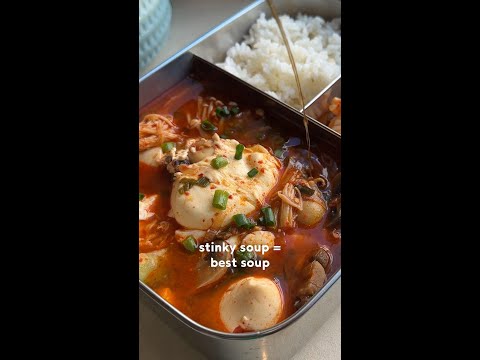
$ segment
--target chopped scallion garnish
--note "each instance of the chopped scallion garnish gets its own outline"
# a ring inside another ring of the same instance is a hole
[[[236,146],[236,150],[234,158],[237,160],[241,160],[242,158],[243,153],[245,146],[241,144],[239,144]]]
[[[201,122],[201,128],[205,131],[210,132],[217,131],[218,129],[216,126],[207,119]]]
[[[207,187],[210,183],[210,180],[209,179],[205,177],[201,177],[201,178],[197,180],[196,185],[203,187]]]
[[[193,236],[189,235],[182,243],[185,249],[188,251],[194,253],[198,246],[196,239]]]
[[[237,214],[232,217],[236,225],[241,228],[248,229],[248,230],[253,228],[257,224],[252,220],[248,219],[244,214]]]
[[[233,115],[237,115],[240,111],[239,107],[237,106],[233,106],[230,110],[230,111]]]
[[[275,217],[272,210],[270,206],[266,207],[261,209],[263,210],[261,210],[264,216],[264,222],[267,227],[274,227],[276,223],[275,221]]]
[[[284,149],[280,148],[279,148],[274,151],[274,155],[278,158],[282,159],[284,155]]]
[[[236,250],[235,252],[235,256],[237,260],[239,262],[243,260],[248,261],[253,259],[257,256],[256,255],[254,251],[251,252],[246,250],[244,251]]]
[[[161,145],[161,147],[163,152],[167,152],[173,149],[174,146],[175,148],[175,143],[173,142],[166,142]]]
[[[214,196],[212,204],[215,208],[223,210],[225,210],[227,205],[229,195],[227,191],[221,190],[216,190],[214,194]]]
[[[217,107],[216,110],[216,115],[219,117],[228,117],[230,115],[230,111],[228,110],[227,106],[222,106],[224,107]]]
[[[228,164],[228,160],[225,158],[221,156],[219,156],[215,158],[211,161],[211,166],[216,169],[219,169],[226,166]]]
[[[237,214],[233,216],[233,219],[237,226],[240,227],[246,226],[249,225],[249,222],[247,218],[244,214]]]
[[[252,169],[247,173],[248,177],[252,178],[255,177],[258,173],[259,172],[257,168],[254,168]]]
[[[197,184],[197,181],[194,179],[188,178],[184,178],[180,180],[180,184],[179,191],[180,194],[183,194],[195,185]]]

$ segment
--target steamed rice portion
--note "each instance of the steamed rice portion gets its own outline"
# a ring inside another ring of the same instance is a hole
[[[228,50],[225,62],[216,64],[229,72],[278,99],[296,108],[301,109],[301,101],[297,91],[295,79],[288,55],[275,19],[266,19],[264,12],[250,29],[243,42],[235,45]],[[284,29],[290,41],[290,45],[295,61],[306,103],[309,101],[339,75],[341,70],[341,36],[340,32],[341,20],[337,18],[327,22],[319,16],[313,17],[300,14],[294,19],[286,15],[280,16]]]

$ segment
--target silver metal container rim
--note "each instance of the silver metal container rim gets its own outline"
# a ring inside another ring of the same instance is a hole
[[[188,317],[165,300],[141,281],[139,279],[139,286],[151,299],[159,304],[173,316],[192,329],[210,337],[233,340],[244,340],[255,339],[267,336],[277,332],[291,325],[310,310],[310,309],[336,282],[341,276],[341,269],[339,269],[319,292],[306,304],[287,318],[274,326],[265,330],[255,332],[243,333],[228,333],[211,329],[202,325]]]
[[[306,110],[312,105],[322,96],[329,90],[340,80],[341,80],[341,74],[340,74],[333,80],[322,90],[310,101],[305,105],[305,110]],[[299,111],[302,112],[302,109]]]
[[[341,276],[341,267],[330,279],[306,304],[283,321],[268,329],[256,332],[244,333],[227,333],[211,329],[202,325],[188,317],[165,300],[139,279],[139,288],[149,297],[176,318],[190,328],[207,336],[219,339],[239,340],[237,341],[255,339],[267,336],[277,332],[291,325],[299,319],[310,310],[315,303],[332,287]],[[155,73],[187,52],[201,42],[254,8],[266,2],[266,0],[257,0],[241,10],[194,41],[155,67],[139,79],[139,86]],[[305,105],[305,110],[334,85],[341,78],[341,74],[316,95],[309,103]],[[340,134],[313,118],[307,115],[309,121],[340,138]],[[303,111],[294,108],[274,98],[283,106],[293,110],[301,115]],[[263,94],[270,98],[269,94]],[[254,88],[258,91],[261,90]]]
[[[341,81],[341,74],[332,81],[322,90],[310,101],[305,105],[305,112],[307,112],[310,106],[311,106],[328,91],[339,81]],[[341,138],[341,134],[326,125],[319,122],[319,121],[307,114],[306,115],[309,121],[321,126],[330,132]],[[301,110],[296,110],[303,114],[303,109],[299,109]]]

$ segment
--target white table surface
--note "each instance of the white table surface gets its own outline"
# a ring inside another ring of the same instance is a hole
[[[251,0],[205,0],[201,1],[181,0],[171,0],[173,10],[171,28],[167,41],[162,49],[150,65],[145,68],[139,75],[143,75],[208,31],[252,2]],[[139,327],[140,348],[139,352],[140,360],[154,360],[171,358],[184,359],[196,359],[201,360],[205,358],[172,332],[158,320],[157,315],[141,301],[139,309],[140,322]],[[312,359],[333,360],[340,360],[340,329],[341,309],[339,305],[329,319],[315,333],[303,349],[293,357],[293,360],[308,360]]]

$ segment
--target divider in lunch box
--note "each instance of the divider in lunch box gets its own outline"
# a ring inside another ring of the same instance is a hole
[[[256,22],[262,11],[268,19],[272,17],[271,11],[266,0],[261,0],[246,9],[250,9],[244,12],[241,16],[236,15],[226,21],[218,26],[217,30],[190,49],[190,52],[214,65],[225,60],[228,49],[244,40],[244,39],[252,25]],[[275,0],[274,4],[279,15],[287,14],[293,18],[299,13],[315,16],[321,16],[326,20],[330,20],[335,17],[339,17],[341,12],[341,0]],[[326,88],[320,90],[315,99],[318,97],[338,79],[334,79]],[[281,103],[288,107],[297,110],[286,103]]]
[[[305,113],[311,120],[315,122],[319,122],[319,118],[325,113],[329,111],[329,106],[335,96],[341,98],[341,76],[339,76],[332,82],[314,98],[305,106]]]

